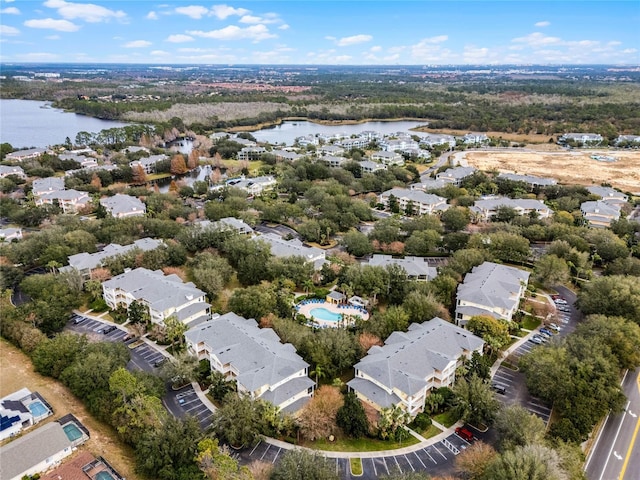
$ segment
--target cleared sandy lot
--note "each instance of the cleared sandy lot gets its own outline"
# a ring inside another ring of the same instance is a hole
[[[580,150],[549,152],[519,151],[473,151],[465,152],[456,155],[459,160],[466,160],[468,164],[482,170],[497,170],[501,172],[511,172],[556,178],[560,183],[569,184],[598,185],[605,182],[624,191],[640,194],[640,151]],[[591,155],[599,155],[615,157],[617,161],[609,163],[592,159]]]

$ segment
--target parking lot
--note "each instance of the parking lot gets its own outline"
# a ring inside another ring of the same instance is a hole
[[[95,319],[80,315],[74,315],[68,325],[69,329],[75,332],[88,335],[103,341],[121,341],[126,336],[128,332],[121,328]],[[111,331],[107,333],[102,333],[110,326],[116,327]],[[75,323],[77,318],[80,319],[85,318],[79,323]]]
[[[361,458],[363,469],[363,474],[357,477],[351,474],[349,463],[349,458],[331,458],[330,460],[335,463],[337,473],[344,479],[358,478],[369,479],[376,479],[394,473],[406,474],[414,472],[427,472],[431,474],[442,474],[451,471],[454,460],[457,454],[464,450],[470,443],[454,434],[441,441],[411,452],[385,456]],[[260,441],[259,443],[240,452],[240,460],[245,464],[255,461],[275,464],[287,450],[265,441]]]
[[[213,417],[213,413],[201,400],[191,386],[175,391],[171,391],[165,396],[164,400],[167,407],[174,416],[183,417],[188,415],[196,418],[201,426],[205,430],[211,426]]]

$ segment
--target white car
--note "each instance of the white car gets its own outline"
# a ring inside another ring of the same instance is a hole
[[[548,326],[548,328],[557,332],[558,332],[562,329],[558,325],[554,323],[550,323]]]

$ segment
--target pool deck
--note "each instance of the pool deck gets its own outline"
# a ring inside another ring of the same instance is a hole
[[[365,310],[349,305],[338,305],[322,301],[317,302],[310,301],[310,303],[300,304],[296,305],[297,312],[310,319],[312,316],[310,311],[315,308],[323,308],[333,313],[345,315],[355,315],[359,316],[364,320],[368,320],[369,315]],[[339,326],[339,322],[324,320],[314,317],[314,322],[322,328],[328,328],[326,327],[334,328]]]

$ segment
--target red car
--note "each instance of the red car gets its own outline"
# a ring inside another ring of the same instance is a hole
[[[467,429],[463,427],[459,427],[455,429],[455,433],[464,440],[470,442],[474,440],[474,435]]]

